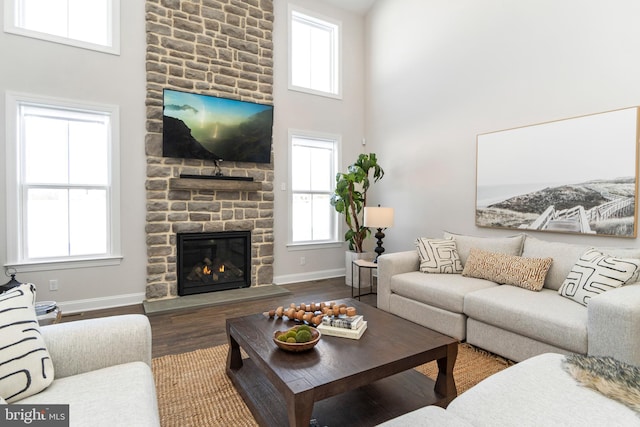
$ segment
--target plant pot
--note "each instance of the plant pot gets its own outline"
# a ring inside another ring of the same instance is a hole
[[[352,251],[345,251],[345,268],[346,266],[345,282],[347,286],[357,286],[360,272],[358,268],[354,268],[352,264],[354,260],[363,259],[373,261],[376,255],[374,252],[365,252],[359,253]],[[360,282],[361,288],[366,288],[371,286],[369,273],[367,272],[362,278],[362,282]]]

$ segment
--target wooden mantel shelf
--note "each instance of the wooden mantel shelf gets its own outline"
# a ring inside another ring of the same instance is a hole
[[[253,181],[242,181],[228,180],[206,179],[179,178],[170,178],[169,182],[170,188],[174,189],[197,190],[210,190],[233,191],[257,191],[262,190],[262,183]]]

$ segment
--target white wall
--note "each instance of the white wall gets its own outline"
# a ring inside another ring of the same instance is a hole
[[[145,211],[145,162],[144,150],[145,128],[145,23],[143,2],[122,1],[121,6],[121,56],[114,56],[0,32],[0,53],[3,65],[0,69],[0,138],[5,139],[5,90],[119,105],[121,117],[122,249],[124,258],[120,266],[93,269],[73,269],[42,272],[18,272],[17,279],[38,284],[38,300],[57,300],[66,312],[136,303],[143,300],[146,280]],[[340,134],[343,139],[343,168],[354,160],[361,150],[360,141],[364,134],[364,117],[363,106],[364,18],[360,15],[310,0],[294,0],[294,4],[342,22],[344,33],[343,101],[287,91],[287,2],[274,2],[276,20],[274,29],[275,59],[274,92],[275,106],[274,145],[275,167],[275,251],[274,280],[279,283],[335,276],[344,274],[344,247],[318,250],[294,251],[287,250],[287,191],[279,191],[281,183],[286,183],[288,174],[288,152],[287,129],[292,128]],[[0,264],[6,264],[6,238],[5,166],[3,161],[0,167]],[[47,290],[50,279],[58,279],[60,289],[55,293]],[[306,266],[299,265],[299,257],[306,257]],[[4,143],[1,150],[4,159]],[[0,8],[0,19],[4,18]]]
[[[387,174],[372,192],[376,202],[396,208],[396,225],[388,230],[384,245],[388,251],[411,249],[415,238],[421,236],[441,236],[443,230],[478,235],[497,235],[512,234],[517,231],[475,227],[475,136],[482,133],[633,106],[640,105],[640,3],[636,0],[541,0],[537,1],[461,0],[450,2],[431,0],[377,0],[366,19],[366,131],[371,151],[376,151]],[[639,246],[636,240],[531,232],[542,239],[600,245]]]
[[[0,32],[0,55],[2,62],[0,69],[0,137],[2,141],[0,171],[0,265],[7,263],[5,234],[6,226],[6,211],[13,208],[6,206],[5,157],[5,92],[12,91],[83,101],[119,105],[120,117],[122,253],[124,258],[119,266],[109,267],[57,270],[42,272],[18,272],[17,279],[23,282],[34,282],[37,286],[38,300],[57,300],[66,312],[87,308],[129,304],[143,301],[146,281],[145,212],[145,160],[144,153],[145,125],[145,34],[144,1],[121,1],[121,54],[116,56]],[[50,293],[48,284],[50,279],[58,279],[60,290]],[[5,283],[9,279],[0,274],[0,283]],[[0,7],[0,23],[4,18],[4,10]]]
[[[364,55],[364,20],[363,16],[312,0],[274,1],[275,15],[274,32],[274,109],[275,213],[274,282],[284,283],[345,275],[344,253],[346,245],[330,248],[306,250],[297,250],[287,247],[288,231],[288,191],[281,190],[281,185],[288,182],[288,129],[294,129],[342,135],[342,161],[341,170],[354,161],[362,150],[361,140],[364,135],[364,110],[363,106],[364,92],[363,71]],[[342,23],[343,35],[342,45],[343,51],[343,99],[340,100],[288,90],[287,24],[289,3]],[[306,265],[300,265],[300,257],[305,257]]]
[[[274,53],[275,57],[274,86],[275,228],[274,279],[280,283],[344,274],[344,247],[293,252],[287,248],[287,192],[279,189],[287,180],[287,129],[294,128],[341,134],[343,138],[342,170],[363,151],[377,153],[387,174],[373,189],[371,202],[396,207],[396,225],[388,230],[385,245],[388,251],[410,249],[416,236],[438,236],[444,230],[486,235],[505,235],[514,231],[477,228],[474,224],[475,188],[475,137],[480,133],[631,106],[640,104],[640,25],[640,3],[635,0],[575,0],[523,2],[492,0],[459,0],[455,2],[428,0],[378,0],[366,18],[313,0],[288,0],[293,3],[343,22],[344,34],[343,101],[339,101],[287,90],[287,1],[275,1]],[[38,284],[38,299],[65,302],[67,311],[80,307],[87,308],[130,303],[144,299],[146,254],[144,230],[145,206],[145,137],[144,4],[122,1],[122,54],[113,56],[8,34],[0,33],[0,136],[4,141],[5,114],[4,94],[6,90],[120,105],[121,118],[122,208],[123,261],[121,266],[18,274],[18,279]],[[532,232],[544,239],[603,245],[637,246],[636,240]],[[0,263],[6,263],[6,216],[4,160],[0,166]],[[48,292],[48,280],[59,279],[60,291]],[[366,148],[359,144],[363,135],[369,140]],[[299,266],[299,258],[305,257],[307,265]]]

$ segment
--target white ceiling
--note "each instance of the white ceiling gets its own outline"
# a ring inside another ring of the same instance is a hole
[[[366,14],[369,9],[376,0],[320,0],[329,3],[341,8],[362,14]]]

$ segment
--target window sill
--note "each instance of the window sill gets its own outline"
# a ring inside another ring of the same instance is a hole
[[[111,44],[98,44],[81,40],[28,29],[9,24],[11,26],[5,26],[5,32],[12,34],[31,38],[79,48],[97,52],[120,56],[120,49],[119,42],[116,38]]]
[[[324,242],[322,243],[291,243],[287,244],[287,250],[290,251],[313,250],[318,249],[343,248],[344,242]]]
[[[341,92],[336,93],[317,90],[312,89],[299,86],[295,86],[290,84],[288,88],[289,90],[302,93],[314,95],[322,97],[340,100],[344,99]]]
[[[5,269],[15,269],[18,273],[55,270],[63,270],[83,268],[91,268],[96,267],[113,266],[121,264],[123,257],[121,256],[109,256],[109,257],[66,260],[61,260],[36,262],[8,263],[4,265]]]

